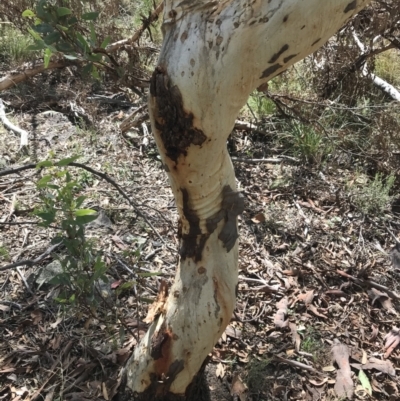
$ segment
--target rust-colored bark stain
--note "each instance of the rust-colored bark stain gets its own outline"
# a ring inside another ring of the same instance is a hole
[[[289,49],[289,45],[287,44],[285,44],[278,52],[274,54],[268,62],[269,63],[271,64],[276,63],[280,56]]]
[[[264,79],[269,77],[283,66],[278,63],[271,66],[264,70],[260,78],[260,79]]]
[[[158,331],[154,333],[151,339],[150,354],[154,361],[154,372],[150,374],[151,384],[148,389],[147,394],[153,394],[153,398],[148,399],[157,399],[167,394],[171,385],[177,376],[184,368],[184,360],[173,360],[171,355],[172,343],[178,339],[177,335],[172,332],[168,327],[167,329],[165,322],[161,326]]]
[[[181,93],[178,87],[170,82],[165,68],[158,66],[153,73],[150,82],[150,93],[155,101],[154,113],[155,125],[160,134],[160,137],[166,150],[166,156],[176,163],[180,155],[186,156],[189,146],[194,145],[201,146],[207,138],[203,132],[193,126],[194,117],[192,113],[185,111],[183,107],[183,101]]]
[[[357,0],[354,0],[352,1],[348,4],[347,5],[345,9],[344,8],[344,13],[347,13],[355,9],[356,9],[357,5]]]
[[[182,195],[183,199],[183,213],[185,217],[189,224],[189,232],[185,234],[181,232],[181,242],[180,255],[183,261],[188,258],[192,258],[196,262],[201,261],[204,247],[209,234],[202,234],[199,223],[200,223],[200,220],[196,213],[190,206],[189,193],[185,188],[181,188]]]
[[[151,339],[151,347],[150,354],[153,359],[156,360],[163,358],[163,348],[168,349],[171,345],[171,338],[172,338],[171,334],[167,329],[164,322],[161,326],[158,331],[154,333]]]

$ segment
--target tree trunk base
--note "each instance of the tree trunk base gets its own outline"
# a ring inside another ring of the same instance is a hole
[[[161,395],[157,394],[157,386],[150,386],[147,391],[141,394],[137,394],[125,385],[126,380],[122,379],[119,391],[115,398],[115,401],[212,401],[208,384],[205,370],[209,359],[207,358],[199,372],[188,387],[184,396],[177,395],[169,392]]]

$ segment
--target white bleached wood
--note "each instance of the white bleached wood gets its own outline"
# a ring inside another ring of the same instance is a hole
[[[28,132],[16,126],[8,120],[7,116],[6,118],[5,107],[3,102],[0,98],[0,119],[5,127],[14,132],[20,135],[20,148],[27,147],[28,145]]]
[[[393,99],[400,102],[400,92],[392,85],[375,74],[368,71],[367,60],[366,60],[363,66],[362,71],[362,75],[365,77],[369,77],[376,86],[388,95]],[[366,50],[364,45],[358,37],[355,31],[353,29],[352,34],[353,38],[359,48],[364,55]],[[373,40],[376,41],[378,37]]]
[[[174,88],[182,95],[184,111],[194,119],[189,123],[207,138],[200,144],[192,144],[174,160],[168,156],[168,143],[163,142],[162,132],[163,120],[156,116],[161,100],[150,94],[149,105],[153,132],[164,165],[168,173],[182,225],[182,234],[188,234],[190,225],[186,218],[188,211],[198,217],[202,235],[208,234],[206,220],[222,209],[222,189],[228,185],[236,190],[234,171],[226,146],[226,141],[234,125],[237,115],[251,92],[297,61],[301,60],[322,45],[351,17],[370,2],[369,0],[253,0],[210,1],[202,0],[165,0],[163,30],[164,40],[158,63],[159,69],[165,78],[165,87]],[[229,322],[234,308],[238,273],[237,268],[238,249],[237,242],[228,253],[218,236],[225,224],[222,220],[206,241],[200,260],[188,257],[182,259],[178,267],[175,280],[165,304],[126,366],[127,385],[138,394],[151,394],[153,398],[167,392],[177,395],[183,395],[209,353]],[[152,353],[156,347],[159,351],[156,357]],[[186,190],[188,201],[183,198]],[[162,387],[161,392],[152,390]]]

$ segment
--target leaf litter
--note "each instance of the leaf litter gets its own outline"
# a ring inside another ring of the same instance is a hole
[[[279,165],[234,162],[240,189],[246,197],[246,210],[239,219],[240,232],[238,300],[232,320],[212,352],[210,386],[214,392],[227,388],[224,396],[248,399],[329,401],[339,397],[364,399],[370,396],[389,401],[399,399],[400,335],[398,320],[400,281],[393,268],[389,251],[393,246],[392,239],[378,219],[374,223],[355,212],[345,192],[346,181],[353,173],[350,165],[339,173],[328,169],[322,179],[318,171],[311,166],[299,166],[284,162]],[[120,372],[151,320],[161,313],[177,263],[177,238],[176,234],[177,216],[167,177],[161,170],[153,139],[144,143],[140,127],[127,137],[115,134],[115,126],[108,122],[109,110],[101,110],[102,118],[96,135],[80,135],[76,128],[64,121],[68,136],[57,141],[39,141],[36,149],[39,160],[46,159],[50,147],[57,159],[76,154],[77,146],[81,149],[82,161],[96,169],[107,171],[137,204],[142,204],[152,224],[169,246],[163,245],[127,201],[106,183],[92,176],[74,172],[83,184],[82,194],[98,196],[89,207],[101,210],[107,218],[107,225],[92,224],[87,233],[104,253],[110,282],[109,301],[101,301],[95,312],[87,308],[71,312],[55,302],[56,288],[37,289],[31,284],[34,294],[29,293],[20,275],[15,269],[1,271],[0,330],[0,399],[14,400],[57,399],[62,388],[65,400],[111,400],[118,391]],[[0,178],[0,222],[12,222],[16,225],[1,225],[1,244],[9,253],[0,260],[0,266],[24,259],[34,259],[48,249],[53,231],[29,225],[22,229],[37,201],[34,196],[35,172],[26,171],[16,175]],[[246,148],[244,139],[249,133],[236,131],[230,140],[237,156],[245,156],[248,151],[261,154],[270,151],[265,142],[254,136],[251,147]],[[32,162],[31,155],[17,161],[19,140],[0,128],[0,144],[8,144],[0,151],[9,159],[9,166]],[[38,132],[44,137],[52,136],[57,117],[46,117]],[[21,111],[15,118],[17,123],[29,125],[30,115]],[[25,279],[37,269],[34,265],[20,268]],[[57,255],[47,254],[38,266],[48,265]],[[282,174],[290,180],[290,185],[274,185]],[[83,95],[79,100],[83,108],[90,108]],[[376,239],[386,254],[376,248]]]

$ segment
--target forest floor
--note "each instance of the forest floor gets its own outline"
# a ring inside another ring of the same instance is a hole
[[[42,176],[64,170],[56,167],[34,168],[0,177],[0,400],[111,400],[118,391],[119,372],[147,327],[143,321],[163,279],[172,282],[178,260],[177,213],[169,183],[158,156],[148,119],[141,113],[142,123],[122,134],[118,126],[134,108],[145,104],[143,99],[122,93],[121,89],[76,88],[72,77],[53,72],[2,94],[10,121],[30,132],[30,151],[19,150],[19,137],[0,126],[0,171],[50,159],[56,161],[77,155],[79,162],[111,177],[129,197],[129,201],[108,181],[82,168],[67,167],[80,188],[79,195],[86,195],[83,207],[97,210],[99,218],[87,226],[86,233],[94,250],[100,251],[107,268],[107,281],[99,281],[102,296],[90,300],[65,298],[60,295],[60,286],[37,276],[52,262],[65,255],[66,250],[56,249],[31,265],[27,261],[17,268],[13,263],[23,260],[32,261],[50,249],[52,240],[59,229],[41,227],[34,211],[42,201],[36,185]],[[213,350],[207,372],[212,400],[231,400],[233,392],[239,393],[241,400],[295,400],[330,401],[348,398],[368,400],[400,400],[400,319],[400,266],[393,250],[395,242],[390,232],[399,233],[400,221],[395,206],[378,216],[366,217],[355,207],[349,186],[357,177],[356,167],[345,158],[318,165],[301,163],[294,158],[279,158],[283,151],[272,146],[271,133],[236,130],[228,143],[232,155],[245,161],[234,161],[238,186],[246,198],[246,210],[239,218],[240,235],[239,286],[237,305],[231,323]],[[271,162],[259,162],[258,158],[269,158]],[[241,382],[248,386],[243,395]]]

